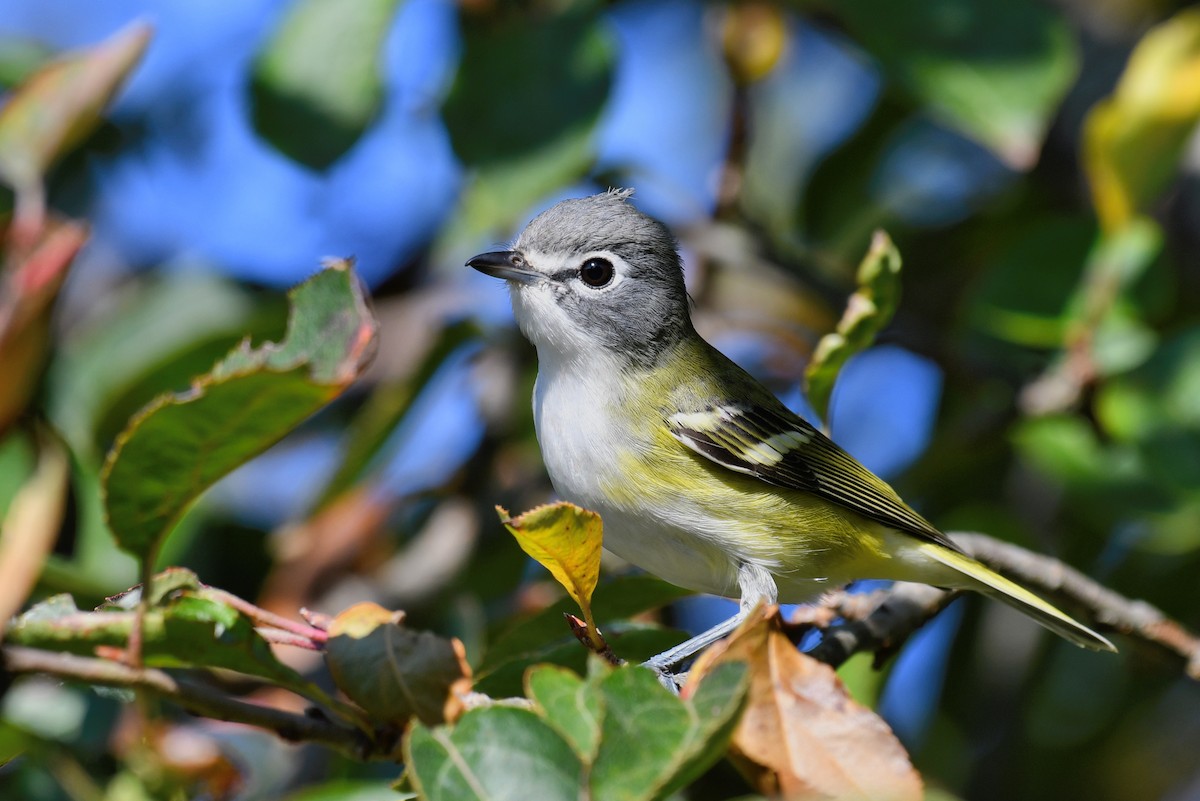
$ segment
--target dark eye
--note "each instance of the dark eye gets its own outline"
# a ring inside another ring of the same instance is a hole
[[[601,258],[591,258],[584,262],[580,269],[579,274],[582,281],[589,286],[596,288],[602,287],[610,283],[614,275],[613,265],[608,260]]]

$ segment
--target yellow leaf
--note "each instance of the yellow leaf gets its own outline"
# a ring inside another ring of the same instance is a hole
[[[1084,122],[1083,159],[1099,221],[1106,232],[1115,232],[1146,212],[1175,176],[1185,146],[1200,117],[1200,9],[1184,10],[1148,32],[1135,48],[1114,93],[1093,108]]]
[[[598,581],[602,536],[602,522],[598,514],[566,502],[540,506],[513,519],[502,507],[496,507],[502,522],[526,553],[548,569],[582,609],[592,643],[600,642],[594,623],[589,601]]]
[[[356,639],[362,639],[368,636],[382,625],[402,625],[406,616],[404,612],[389,610],[373,602],[360,602],[344,610],[333,618],[328,628],[328,637],[346,636]]]

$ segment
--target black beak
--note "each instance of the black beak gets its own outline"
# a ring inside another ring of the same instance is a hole
[[[487,275],[524,284],[530,284],[542,277],[539,273],[529,269],[523,257],[517,251],[496,251],[479,255],[469,260],[467,265]]]

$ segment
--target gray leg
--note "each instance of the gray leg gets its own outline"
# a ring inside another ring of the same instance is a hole
[[[659,671],[665,670],[687,659],[717,641],[725,637],[738,627],[749,613],[749,609],[743,607],[732,617],[670,649],[651,658],[642,664]]]
[[[777,588],[772,575],[760,566],[744,564],[739,567],[738,580],[741,597],[739,612],[727,620],[648,660],[643,664],[661,673],[680,663],[734,631],[760,602],[771,604],[776,602]]]

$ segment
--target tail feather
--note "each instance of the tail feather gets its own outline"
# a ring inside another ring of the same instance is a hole
[[[966,586],[1014,607],[1052,631],[1079,646],[1093,650],[1116,652],[1115,646],[1106,638],[1075,620],[1035,594],[993,571],[970,557],[933,543],[921,543],[920,549],[928,556],[970,579]]]

